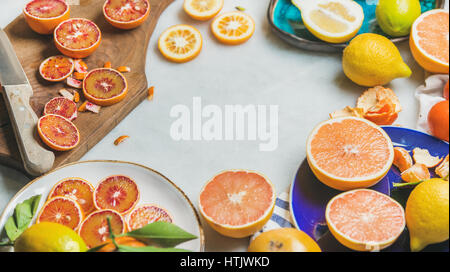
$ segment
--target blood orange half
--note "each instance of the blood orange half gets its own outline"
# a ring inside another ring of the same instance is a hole
[[[87,181],[83,179],[73,177],[64,179],[57,183],[52,189],[47,199],[51,199],[55,197],[61,196],[69,198],[77,202],[81,207],[83,211],[84,215],[88,215],[95,210],[95,206],[93,202],[93,197],[94,187]]]
[[[90,55],[99,47],[101,40],[101,31],[95,23],[87,19],[81,18],[73,18],[61,22],[56,28],[54,32],[54,38],[55,44],[59,51],[63,54],[70,57],[79,59],[84,58]]]
[[[75,102],[67,98],[63,97],[56,97],[51,100],[47,102],[44,108],[44,115],[53,114],[59,115],[71,121],[77,118],[77,106]]]
[[[57,82],[62,81],[69,77],[73,72],[75,67],[73,59],[63,56],[53,56],[48,58],[42,62],[39,68],[40,75],[47,81]]]
[[[113,26],[120,29],[132,29],[137,27],[144,23],[148,17],[151,9],[150,4],[148,0],[107,0],[103,7],[103,13],[107,21]]]
[[[77,128],[72,122],[65,118],[61,116],[54,114],[49,114],[41,117],[38,121],[38,133],[43,142],[51,148],[58,151],[66,151],[75,148],[78,144],[80,140],[80,136],[79,132]]]
[[[107,218],[110,218],[112,232],[116,235],[124,233],[126,229],[125,222],[123,218],[120,214],[113,210],[101,210],[92,213],[83,221],[79,229],[79,234],[85,242],[88,247],[90,248],[98,246],[108,241],[109,237],[109,231],[108,225]]]
[[[241,170],[234,171],[226,171],[217,175],[205,185],[200,194],[199,201],[199,209],[202,215],[211,227],[223,235],[235,238],[241,238],[249,236],[255,233],[265,225],[272,215],[275,203],[275,190],[273,185],[269,180],[259,173]]]
[[[370,187],[379,182],[388,172],[393,163],[394,155],[393,144],[386,132],[375,124],[365,119],[354,117],[345,117],[328,120],[320,124],[313,130],[308,139],[307,144],[307,160],[312,170],[318,179],[325,184],[335,189],[343,191],[353,189]]]
[[[135,206],[139,200],[140,194],[137,184],[130,178],[126,176],[122,175],[115,175],[106,178],[99,183],[94,193],[94,203],[98,209],[111,209],[116,211],[121,214],[125,214],[131,211]]]
[[[76,202],[70,198],[62,197],[56,197],[51,199],[46,202],[38,215],[37,219],[37,223],[44,222],[52,222],[56,223],[61,224],[75,230],[79,227],[83,219],[83,215],[81,206]]]
[[[83,84],[83,92],[86,98],[93,103],[97,105],[104,106],[109,106],[118,103],[124,99],[128,91],[128,84],[126,78],[119,72],[113,69],[109,68],[99,68],[91,71],[86,75]]]
[[[340,194],[333,198],[328,204],[326,210],[326,221],[331,232],[339,242],[353,250],[362,251],[378,251],[392,245],[403,232],[406,223],[404,210],[402,206],[390,197],[381,193],[367,189],[359,189]]]
[[[151,223],[162,221],[172,223],[173,220],[170,214],[164,209],[158,206],[154,205],[142,205],[131,212],[129,216],[127,221],[129,230],[134,230],[145,226]]]
[[[63,21],[69,19],[70,15],[70,9],[64,0],[33,0],[28,3],[24,8],[23,13],[26,21],[32,30],[40,34],[52,34],[55,28]]]

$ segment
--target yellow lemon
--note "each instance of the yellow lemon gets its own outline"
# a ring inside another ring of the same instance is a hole
[[[409,77],[412,73],[409,67],[404,62],[397,47],[391,41],[385,37],[377,34],[367,33],[356,36],[344,50],[342,64],[345,75],[354,82],[359,85],[368,87],[372,87],[380,85],[384,85],[397,78],[404,77]]]
[[[412,192],[407,202],[406,209],[406,221],[410,234],[410,240],[411,250],[415,252],[420,251],[430,244],[442,242],[449,239],[449,182],[442,179],[430,179],[418,185]]]
[[[83,252],[87,250],[87,246],[80,236],[76,232],[69,228],[60,224],[48,222],[43,222],[31,226],[31,227],[24,231],[20,237],[15,241],[14,250],[17,252]]]
[[[293,228],[282,228],[268,231],[261,234],[252,241],[248,249],[249,252],[321,252],[320,248],[316,242],[304,232]]]

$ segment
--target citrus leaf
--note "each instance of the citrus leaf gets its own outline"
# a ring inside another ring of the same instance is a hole
[[[101,245],[100,245],[96,247],[88,249],[86,252],[96,252],[100,250],[108,244],[106,243]]]
[[[154,243],[160,246],[165,247],[174,247],[180,244],[197,238],[198,237],[187,232],[175,225],[171,223],[163,222],[155,222],[147,225],[139,229],[129,232],[123,235],[141,239],[150,239]]]
[[[33,218],[37,210],[41,197],[41,195],[37,195],[28,199],[21,203],[16,205],[13,215],[9,217],[5,224],[4,228],[7,235],[11,242],[13,242],[27,229]]]
[[[119,245],[118,248],[119,252],[191,252],[191,251],[183,249],[173,248],[161,248],[149,246],[143,247],[135,247],[125,246]]]

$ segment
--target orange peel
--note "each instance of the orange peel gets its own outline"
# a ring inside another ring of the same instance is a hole
[[[419,163],[424,165],[429,168],[433,168],[440,164],[443,160],[443,158],[437,157],[431,155],[428,150],[419,148],[414,148],[413,152],[413,156],[415,163]]]
[[[418,163],[417,163],[413,165],[413,166],[401,173],[401,177],[403,181],[410,183],[412,183],[419,182],[425,180],[432,178],[431,177],[429,170],[425,165]]]
[[[413,160],[409,153],[406,149],[399,147],[394,147],[394,160],[393,164],[401,171],[399,172],[403,172],[407,170],[413,166]]]
[[[438,176],[444,179],[449,179],[449,155],[447,155],[440,165],[436,167],[435,172]]]

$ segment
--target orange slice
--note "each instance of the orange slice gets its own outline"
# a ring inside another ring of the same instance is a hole
[[[410,42],[410,47],[412,55],[419,65],[429,72],[447,74],[449,73],[449,12],[442,9],[435,9],[426,12],[416,19],[411,29]]]
[[[413,152],[413,156],[415,163],[423,164],[424,165],[428,168],[433,168],[437,166],[441,163],[443,159],[438,156],[436,157],[431,155],[428,150],[419,148],[414,148]]]
[[[401,177],[403,181],[410,183],[420,182],[421,181],[430,179],[431,177],[429,170],[424,164],[417,163],[413,165],[413,166],[401,173]]]
[[[123,237],[117,237],[114,242],[118,245],[133,247],[144,247],[147,245],[142,242],[134,238],[126,236],[121,236]],[[108,243],[98,251],[99,252],[113,252],[117,251],[117,249],[114,243],[109,239],[106,242]]]
[[[68,4],[63,0],[32,0],[24,7],[23,12],[26,21],[30,28],[36,32],[40,34],[52,34],[54,30],[61,22],[70,18],[70,8]]]
[[[92,213],[82,222],[78,232],[89,248],[95,247],[107,242],[109,238],[109,231],[107,220],[108,216],[110,219],[112,232],[116,235],[124,233],[126,229],[125,222],[123,218],[120,214],[113,210],[100,210]]]
[[[38,133],[43,142],[51,148],[58,151],[65,151],[70,150],[76,147],[80,140],[80,136],[79,132],[77,128],[72,122],[65,118],[61,116],[53,114],[49,114],[41,117],[38,121]]]
[[[87,181],[83,179],[73,177],[75,178],[66,178],[55,184],[50,193],[48,197],[49,200],[56,197],[60,196],[64,197],[69,198],[77,202],[81,207],[84,215],[88,215],[95,210],[95,206],[93,202],[93,197],[94,187]]]
[[[115,175],[106,178],[100,182],[96,189],[94,193],[94,200],[95,206],[99,209],[111,209],[116,211],[121,214],[125,214],[131,211],[135,206],[139,200],[140,194],[137,184],[130,178],[126,176],[120,175]]]
[[[400,172],[404,172],[405,171],[413,166],[413,160],[409,153],[406,149],[399,147],[395,147],[394,150],[394,160],[393,164],[398,168]]]
[[[158,43],[158,47],[162,55],[169,60],[174,62],[181,63],[187,62],[193,59],[198,56],[201,51],[203,43],[201,33],[195,28],[191,26],[187,25],[176,25],[169,28],[161,34]]]
[[[448,154],[440,165],[436,167],[435,172],[438,176],[444,179],[449,179],[449,156]]]
[[[125,98],[128,91],[128,84],[126,78],[119,72],[113,69],[107,68],[99,68],[91,71],[86,75],[83,84],[83,92],[86,98],[93,103],[100,106],[109,106],[117,103],[121,101]]]
[[[61,22],[56,28],[54,32],[54,39],[57,49],[63,54],[70,57],[79,59],[84,58],[90,55],[99,47],[101,40],[101,31],[95,23],[87,19],[81,18],[73,18]]]
[[[77,118],[77,106],[75,102],[67,98],[63,97],[56,97],[51,100],[47,102],[44,108],[44,115],[53,114],[55,114],[63,117],[71,121]]]
[[[75,230],[79,227],[83,219],[83,215],[81,206],[76,202],[70,198],[62,197],[56,197],[47,201],[44,205],[37,217],[37,223],[44,222],[51,222],[61,224]]]
[[[222,9],[224,4],[224,0],[184,0],[184,11],[192,18],[196,20],[205,21],[209,20],[216,16]]]
[[[113,26],[120,29],[132,29],[137,27],[144,23],[148,17],[150,13],[151,8],[150,4],[148,0],[107,0],[103,7],[103,13],[107,21]]]
[[[73,60],[64,56],[53,56],[44,60],[41,64],[39,68],[39,72],[42,77],[43,78],[48,81],[55,82],[63,81],[67,78],[73,73],[75,65]]]
[[[379,182],[387,173],[392,165],[394,158],[393,144],[386,132],[375,124],[365,119],[354,117],[343,117],[341,118],[331,119],[320,124],[313,130],[308,139],[307,144],[307,160],[312,170],[318,179],[325,184],[338,190],[347,190],[359,188],[364,188],[372,186]]]
[[[405,227],[406,221],[403,207],[393,199],[386,195],[372,190],[364,189],[360,189],[342,193],[333,198],[328,204],[326,210],[326,220],[329,228],[334,237],[342,244],[351,249],[359,251],[378,251],[392,245],[402,233]]]
[[[249,40],[252,36],[255,30],[255,25],[254,20],[247,14],[239,11],[235,11],[222,14],[213,20],[211,27],[212,32],[215,37],[221,42],[225,44],[232,45],[236,45],[241,44]]]
[[[131,212],[128,218],[128,227],[129,231],[141,228],[151,223],[162,221],[172,223],[173,220],[170,214],[164,209],[158,206],[154,205],[142,205]]]
[[[199,202],[199,209],[201,214],[211,227],[222,235],[235,238],[241,238],[249,236],[257,232],[265,225],[272,215],[275,203],[275,190],[273,185],[269,180],[259,173],[241,170],[233,170],[221,173],[216,176],[206,184],[200,193]]]

